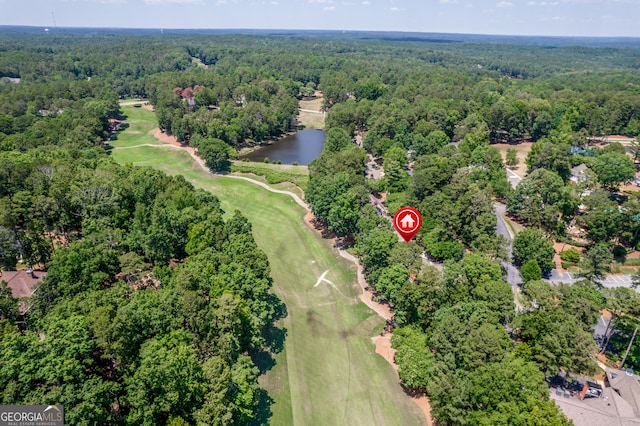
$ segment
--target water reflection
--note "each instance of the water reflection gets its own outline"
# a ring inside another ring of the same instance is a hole
[[[296,162],[300,165],[307,165],[321,153],[325,142],[325,131],[318,129],[304,129],[292,135],[287,136],[269,145],[257,149],[247,154],[240,157],[240,159],[248,158],[251,161],[262,162],[266,157],[271,162],[280,161],[284,164],[291,164]]]

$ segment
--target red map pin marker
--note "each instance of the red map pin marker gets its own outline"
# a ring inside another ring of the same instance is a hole
[[[396,212],[393,219],[393,223],[396,230],[406,242],[409,242],[419,230],[422,224],[422,219],[421,215],[417,209],[410,207],[403,207]]]

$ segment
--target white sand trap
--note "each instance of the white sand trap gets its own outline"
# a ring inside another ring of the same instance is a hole
[[[314,288],[321,284],[323,282],[325,282],[329,284],[337,290],[338,290],[337,286],[331,281],[325,278],[329,270],[326,270],[318,279],[314,286],[313,285]]]

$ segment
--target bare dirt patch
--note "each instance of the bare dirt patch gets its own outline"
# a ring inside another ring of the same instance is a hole
[[[153,128],[149,133],[161,142],[171,144],[176,146],[183,147],[183,145],[179,143],[176,137],[168,134],[162,131],[158,128]]]
[[[177,148],[183,149],[188,152],[191,157],[197,162],[203,170],[208,171],[210,170],[206,165],[204,160],[198,155],[196,149],[194,148],[180,143],[175,136],[169,135],[162,131],[158,128],[154,128],[149,133],[153,135],[157,139],[161,142],[166,144],[170,144]]]
[[[633,183],[628,182],[621,185],[620,186],[620,192],[624,192],[630,194],[634,192],[639,192],[640,190],[640,186],[634,183]],[[639,174],[636,174],[636,179],[640,178]]]
[[[562,260],[560,256],[562,252],[573,248],[577,250],[581,253],[583,253],[585,249],[581,247],[579,247],[564,243],[555,241],[553,245],[555,253],[554,254],[554,260],[557,270],[562,272],[566,272],[569,270],[562,268]]]
[[[391,364],[395,371],[397,371],[399,367],[395,363],[395,358],[396,350],[391,347],[391,341],[392,333],[386,333],[381,335],[376,336],[371,339],[376,347],[376,353],[380,355]]]
[[[504,160],[506,157],[506,153],[509,148],[513,148],[516,149],[516,154],[519,161],[518,165],[514,167],[510,167],[510,171],[511,170],[521,178],[525,178],[527,171],[527,167],[525,162],[529,152],[530,152],[533,142],[523,142],[518,144],[498,143],[490,145],[499,150]]]
[[[385,333],[383,334],[372,338],[372,340],[375,345],[376,349],[375,348],[376,353],[383,357],[393,368],[397,373],[398,367],[394,360],[396,350],[392,348],[391,341],[392,333]],[[431,415],[431,409],[428,397],[424,393],[417,394],[406,392],[418,406],[424,415],[428,426],[432,426],[434,424]]]
[[[322,223],[317,220],[312,212],[307,212],[304,217],[304,220],[306,224],[317,232],[325,239],[329,240],[332,244],[332,246],[336,247],[337,238],[336,233],[329,231],[326,225]]]

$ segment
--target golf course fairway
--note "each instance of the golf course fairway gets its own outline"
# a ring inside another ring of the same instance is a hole
[[[203,170],[187,152],[165,146],[136,146],[136,138],[141,138],[139,145],[148,145],[149,120],[155,127],[155,114],[138,108],[122,107],[124,114],[136,117],[111,145],[115,147],[110,154],[117,162],[154,167],[171,175],[181,175],[195,186],[211,192],[218,197],[227,216],[238,210],[251,221],[256,242],[269,258],[274,292],[286,305],[287,315],[275,324],[286,335],[283,350],[274,355],[274,362],[260,378],[260,383],[272,399],[270,424],[278,425],[425,425],[425,419],[415,403],[403,393],[396,374],[388,363],[376,353],[371,338],[382,330],[385,321],[357,299],[361,290],[356,281],[355,266],[339,256],[335,248],[303,222],[305,210],[288,195],[273,193],[253,183],[229,177],[217,177]]]

